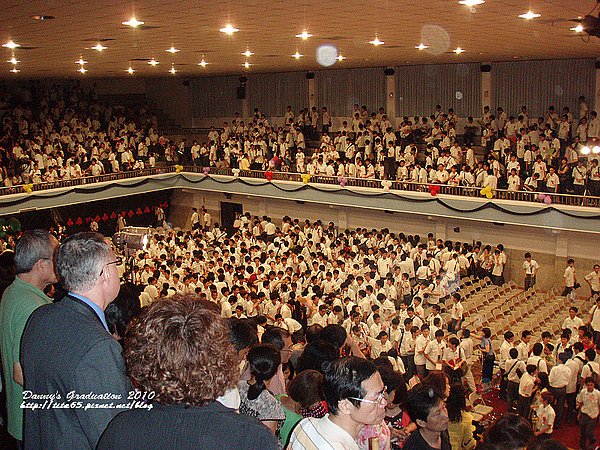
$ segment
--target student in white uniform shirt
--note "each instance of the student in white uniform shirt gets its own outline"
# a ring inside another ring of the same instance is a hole
[[[591,445],[596,443],[595,434],[595,430],[598,416],[600,413],[600,392],[595,387],[595,382],[591,377],[585,380],[585,385],[576,398],[578,408],[580,412],[579,416],[580,432],[580,449],[588,449],[588,440]]]
[[[535,426],[534,435],[540,440],[550,439],[553,432],[556,414],[552,406],[555,397],[549,392],[546,391],[541,393],[541,404],[536,409],[537,420]]]
[[[441,369],[441,360],[445,346],[445,343],[443,342],[444,334],[443,330],[436,330],[434,339],[429,341],[424,351],[424,355],[426,360],[426,370],[429,372]]]
[[[507,379],[506,398],[509,412],[515,407],[515,403],[519,397],[519,385],[521,376],[526,372],[526,366],[524,362],[518,359],[518,350],[514,347],[510,349],[508,357],[505,362],[505,370]]]
[[[578,308],[572,305],[569,309],[569,315],[564,320],[561,327],[562,330],[568,329],[571,331],[572,335],[576,335],[578,330],[584,323],[582,319],[577,316]],[[599,314],[600,317],[600,311]]]
[[[524,256],[523,268],[525,277],[524,285],[524,289],[527,290],[534,287],[536,283],[536,277],[539,270],[539,264],[532,258],[531,253],[527,252]]]
[[[557,414],[556,421],[557,423],[561,423],[564,411],[566,395],[566,390],[572,375],[572,370],[565,363],[569,360],[567,352],[559,354],[558,363],[550,370],[549,379],[549,390],[555,398],[556,409],[555,410]]]
[[[588,324],[590,325],[591,330],[593,333],[594,342],[596,342],[599,337],[600,333],[600,295],[596,299],[596,303],[590,310],[590,316],[588,320]]]
[[[575,285],[578,284],[577,281],[574,265],[575,263],[574,259],[571,258],[567,260],[567,266],[565,269],[563,277],[563,284],[564,288],[561,296],[567,296],[575,289]]]
[[[585,281],[589,284],[591,290],[591,294],[590,298],[600,294],[600,264],[595,264],[593,267],[593,271],[584,277]]]

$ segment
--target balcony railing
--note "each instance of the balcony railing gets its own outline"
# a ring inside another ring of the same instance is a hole
[[[91,176],[75,179],[52,182],[20,185],[0,188],[0,195],[15,194],[78,186],[136,178],[143,178],[148,176],[169,173],[184,172],[192,173],[207,174],[206,168],[194,166],[178,166],[172,165],[167,167],[147,169],[96,176]],[[493,199],[540,203],[544,199],[545,203],[571,206],[596,208],[600,206],[600,197],[587,195],[581,196],[577,195],[522,191],[510,191],[496,188],[493,192]],[[432,186],[436,186],[433,190],[436,195],[447,195],[463,197],[482,198],[479,187],[454,186],[439,184],[427,184],[403,181],[390,181],[389,190],[432,194]],[[361,187],[384,190],[381,180],[344,177],[343,180],[335,176],[311,175],[307,180],[308,183],[324,184],[335,186]],[[296,173],[272,171],[269,176],[276,181],[283,181],[304,182],[307,175]],[[266,179],[266,171],[249,170],[238,172],[237,176],[242,177],[261,179]],[[219,169],[212,167],[208,173],[215,175],[235,176],[234,169]],[[545,200],[548,196],[551,200]]]

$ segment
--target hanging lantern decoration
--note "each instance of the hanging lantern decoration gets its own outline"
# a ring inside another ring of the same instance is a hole
[[[304,184],[308,184],[310,180],[311,176],[310,174],[302,174],[301,177]]]
[[[389,192],[392,184],[393,183],[389,180],[381,180],[381,184],[384,192]]]
[[[432,197],[433,196],[437,196],[440,190],[440,186],[438,185],[429,185],[429,191]]]
[[[209,175],[210,173],[210,167],[204,167],[202,171],[204,175]]]
[[[238,168],[234,168],[233,167],[232,172],[235,178],[239,177],[240,171],[240,169]]]
[[[487,186],[480,190],[480,194],[483,196],[484,196],[489,199],[493,198],[493,194],[494,195],[491,187],[489,186]]]
[[[341,187],[345,187],[347,185],[348,179],[349,178],[343,177],[338,177],[338,182]]]
[[[269,170],[270,171],[265,171],[264,176],[265,174],[265,178],[269,181],[271,181],[273,178],[273,172]]]

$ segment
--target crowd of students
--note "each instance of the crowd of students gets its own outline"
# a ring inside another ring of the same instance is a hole
[[[145,104],[130,108],[110,105],[99,101],[95,85],[87,89],[77,82],[49,85],[33,81],[10,90],[3,85],[0,89],[0,113],[2,128],[0,135],[0,181],[4,187],[31,183],[54,182],[153,167],[158,159],[176,162],[178,149],[165,136],[159,135],[156,116],[151,105]]]
[[[351,122],[344,121],[338,130],[333,131],[331,115],[326,108],[303,109],[297,116],[289,106],[284,115],[284,126],[274,127],[257,108],[248,123],[237,115],[231,123],[225,122],[220,132],[212,126],[205,143],[193,142],[190,151],[190,161],[197,165],[259,170],[271,169],[316,175],[445,184],[452,186],[503,188],[512,191],[526,190],[538,192],[584,194],[599,195],[600,189],[599,154],[592,150],[599,144],[600,124],[596,111],[590,112],[582,96],[578,120],[565,106],[560,116],[552,105],[545,114],[537,118],[531,117],[524,105],[517,114],[509,116],[499,107],[495,116],[487,106],[481,118],[469,117],[463,125],[463,130],[458,131],[459,118],[451,107],[445,113],[438,104],[430,117],[403,117],[398,127],[386,115],[383,109],[369,114],[365,106],[354,105]],[[483,157],[476,152],[476,143],[485,148]],[[590,149],[587,155],[582,150],[587,143]]]
[[[398,446],[417,426],[400,413],[405,412],[404,390],[442,372],[448,385],[467,385],[467,392],[488,391],[494,382],[494,362],[500,368],[501,396],[525,418],[538,417],[535,432],[543,438],[551,435],[555,426],[564,423],[563,415],[572,420],[577,412],[577,394],[581,404],[586,400],[586,380],[598,373],[600,357],[594,349],[594,332],[600,329],[600,310],[583,311],[580,319],[575,307],[563,324],[564,332],[559,338],[544,332],[541,342],[533,343],[531,330],[523,332],[519,345],[513,348],[514,334],[507,331],[502,348],[493,348],[489,328],[477,336],[462,327],[464,312],[461,302],[460,276],[492,277],[499,285],[503,283],[507,257],[501,244],[494,248],[478,243],[474,245],[437,241],[431,233],[422,242],[419,236],[396,235],[388,230],[337,230],[333,223],[303,222],[285,217],[277,228],[269,217],[259,218],[246,214],[236,219],[236,231],[231,237],[216,226],[203,224],[193,230],[154,235],[146,251],[139,252],[132,261],[134,282],[143,290],[142,302],[166,301],[177,295],[194,295],[217,304],[222,318],[249,323],[257,329],[258,339],[270,343],[275,335],[282,334],[281,367],[261,376],[269,392],[276,397],[288,394],[294,398],[292,386],[314,371],[323,372],[322,363],[345,354],[373,359],[383,375],[388,370],[396,383],[388,382],[388,422],[403,424],[392,440]],[[290,434],[280,434],[293,404],[280,398],[269,402],[269,408],[281,404],[276,420],[268,420],[282,443]],[[317,409],[322,416],[326,411],[322,396],[304,393],[295,397],[294,402],[301,402],[304,395],[316,401],[301,403],[306,410]],[[264,416],[245,404],[247,386],[242,384],[242,412],[252,411],[252,416],[273,418],[273,410],[267,408]],[[523,266],[524,273],[530,268],[533,285],[540,266],[528,254]],[[344,338],[317,337],[322,329],[337,330]],[[592,287],[600,280],[597,270],[585,277]],[[570,284],[572,264],[568,263],[564,282]],[[481,380],[474,378],[472,366],[481,367]],[[595,399],[596,391],[590,387],[590,398]]]

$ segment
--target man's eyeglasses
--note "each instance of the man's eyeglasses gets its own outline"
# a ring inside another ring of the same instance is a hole
[[[363,398],[348,397],[348,399],[366,403],[375,404],[381,406],[383,403],[384,399],[387,400],[387,387],[384,386],[383,391],[379,392],[375,400],[374,400]]]
[[[104,268],[108,266],[113,264],[118,265],[122,265],[123,261],[121,257],[117,257],[114,261],[111,261],[105,264],[105,265],[98,276],[102,276],[104,271]]]

